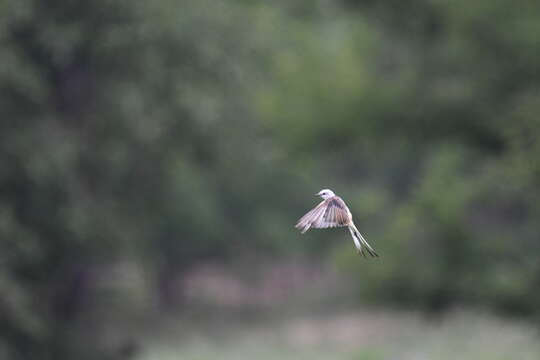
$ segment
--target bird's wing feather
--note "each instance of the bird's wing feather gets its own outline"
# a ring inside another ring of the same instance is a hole
[[[327,228],[345,226],[349,224],[351,220],[350,212],[342,199],[336,196],[335,196],[322,202],[316,207],[309,212],[300,219],[296,226],[297,228],[306,230],[310,228]]]
[[[295,226],[296,228],[301,229],[307,230],[311,225],[313,221],[320,217],[324,212],[326,208],[325,200],[321,202],[314,208],[307,213],[301,218],[300,218]]]
[[[320,217],[313,222],[312,227],[315,228],[325,228],[345,226],[349,224],[350,220],[350,214],[348,209],[346,205],[342,199],[336,196],[327,199],[326,210]]]

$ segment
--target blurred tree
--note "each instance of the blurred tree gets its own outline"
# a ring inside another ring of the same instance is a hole
[[[344,1],[345,7],[355,11],[346,13],[338,8],[325,9],[312,17],[317,27],[305,22],[296,22],[297,30],[286,34],[283,49],[273,57],[273,82],[261,91],[257,107],[282,145],[292,151],[287,154],[318,177],[341,185],[354,208],[359,209],[360,224],[366,219],[378,230],[380,241],[374,241],[386,258],[383,264],[368,267],[357,261],[347,245],[338,256],[350,272],[362,274],[360,288],[365,298],[440,309],[458,303],[489,304],[513,313],[535,313],[536,292],[532,293],[530,285],[540,280],[534,256],[539,250],[537,240],[540,231],[534,219],[538,213],[537,141],[540,129],[537,123],[540,43],[536,35],[540,17],[540,5],[529,0],[512,5],[502,2],[449,3],[425,0],[406,2],[391,1]]]
[[[261,167],[260,159],[266,157],[266,150],[256,142],[259,130],[250,122],[245,99],[251,82],[258,76],[251,60],[259,55],[249,19],[251,8],[228,3],[162,1],[150,4],[136,4],[124,1],[38,1],[26,0],[2,5],[1,32],[0,108],[2,112],[0,126],[0,209],[2,268],[0,275],[2,330],[6,335],[1,350],[15,358],[101,358],[112,355],[107,333],[146,307],[144,278],[158,278],[165,300],[168,279],[199,259],[237,253],[255,233],[259,215],[252,210],[260,185],[270,173],[276,178],[286,173]],[[123,287],[126,275],[135,288]],[[119,301],[104,300],[119,296]],[[116,285],[101,284],[106,280]]]
[[[387,147],[388,142],[409,143],[420,166],[408,172],[414,179],[407,188],[400,187],[395,199],[403,204],[384,218],[391,225],[380,243],[387,241],[393,270],[382,271],[369,268],[375,278],[361,282],[380,290],[368,295],[378,298],[382,290],[389,300],[400,301],[405,297],[410,303],[424,303],[437,307],[458,302],[490,304],[514,313],[529,313],[535,309],[538,294],[531,291],[531,284],[540,281],[535,259],[539,249],[537,240],[540,230],[535,219],[538,212],[538,178],[534,175],[539,154],[535,145],[540,129],[534,118],[538,117],[538,103],[540,44],[536,35],[539,29],[540,5],[532,0],[512,4],[487,1],[450,3],[420,0],[407,3],[392,1],[347,1],[359,10],[358,16],[379,29],[382,36],[375,78],[395,80],[408,90],[399,94],[399,100],[387,104],[393,108],[375,112],[380,125],[373,135],[381,139]],[[358,122],[358,134],[363,133],[364,119]],[[394,90],[383,86],[382,91],[391,94]]]

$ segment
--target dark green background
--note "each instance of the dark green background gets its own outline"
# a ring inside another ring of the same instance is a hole
[[[336,265],[346,273],[358,274],[356,297],[350,301],[438,311],[458,305],[477,306],[538,321],[540,297],[540,1],[434,1],[214,1],[10,0],[0,2],[0,325],[2,354],[15,359],[102,359],[112,355],[95,345],[87,332],[138,320],[141,298],[150,298],[162,308],[182,308],[182,300],[168,296],[168,280],[206,259],[236,265],[262,258],[268,262],[297,255]],[[346,232],[311,232],[301,237],[291,226],[316,202],[311,195],[327,186],[347,200],[359,228],[382,257],[374,262],[357,257]],[[109,269],[127,263],[143,275],[136,281],[118,281],[106,289],[93,286],[96,278],[114,278]]]

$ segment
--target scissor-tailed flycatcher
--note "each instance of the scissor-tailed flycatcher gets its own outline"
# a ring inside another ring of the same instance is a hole
[[[324,189],[315,195],[325,199],[302,217],[295,226],[297,229],[301,229],[301,233],[304,233],[311,228],[315,228],[348,227],[358,252],[365,256],[364,249],[373,257],[378,257],[378,255],[371,247],[356,228],[352,219],[352,215],[344,201],[331,190]]]

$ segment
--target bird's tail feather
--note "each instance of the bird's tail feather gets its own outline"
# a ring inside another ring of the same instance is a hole
[[[356,228],[354,224],[349,225],[349,229],[358,252],[359,253],[365,257],[366,255],[364,251],[364,248],[367,253],[373,257],[379,257],[379,256],[373,249]]]

